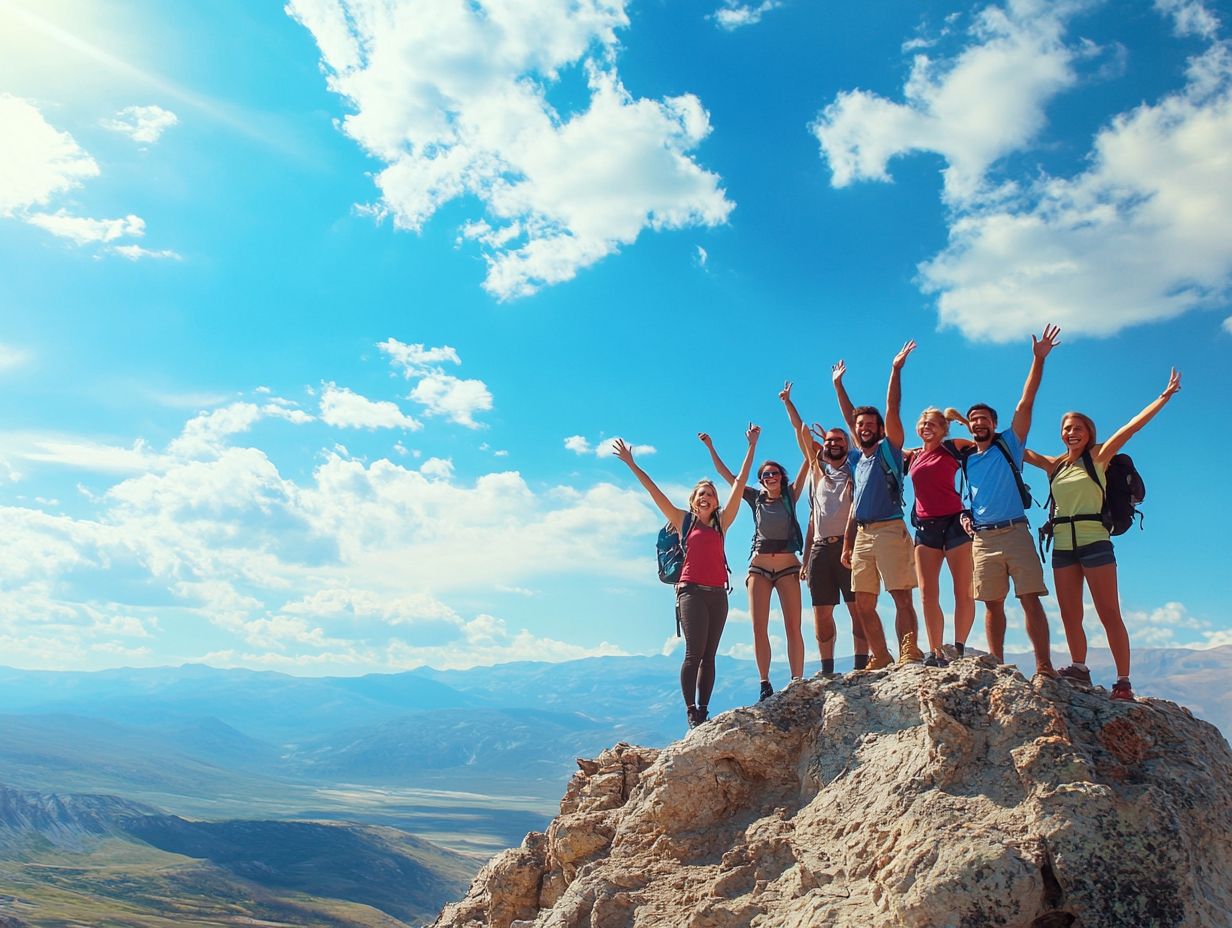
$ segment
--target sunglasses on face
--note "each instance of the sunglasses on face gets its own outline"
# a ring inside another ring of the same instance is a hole
[[[843,443],[846,439],[835,437],[832,437],[824,439],[825,443]]]
[[[765,471],[759,475],[761,480],[765,480],[773,478],[777,478],[781,475],[776,471]]]

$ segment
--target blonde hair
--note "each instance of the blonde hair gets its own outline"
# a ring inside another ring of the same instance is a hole
[[[1076,419],[1083,423],[1089,434],[1088,444],[1083,449],[1084,453],[1088,451],[1094,453],[1098,446],[1097,437],[1097,432],[1095,424],[1090,417],[1083,413],[1075,411],[1070,411],[1063,414],[1061,421],[1061,427],[1063,431],[1067,419]]]
[[[949,427],[949,423],[947,415],[948,409],[945,413],[940,408],[930,406],[924,409],[920,414],[917,421],[917,432],[920,424],[929,419],[936,419],[943,437],[948,435]]]

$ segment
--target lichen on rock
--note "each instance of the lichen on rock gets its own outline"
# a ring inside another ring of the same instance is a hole
[[[1019,672],[986,659],[961,660],[942,670],[913,666],[883,673],[804,681],[756,706],[726,712],[662,751],[620,744],[580,764],[549,830],[494,858],[477,877],[465,898],[441,912],[436,928],[734,928],[741,926],[870,928],[1208,928],[1232,922],[1232,753],[1218,730],[1161,699],[1122,703],[1048,679],[1030,683]]]

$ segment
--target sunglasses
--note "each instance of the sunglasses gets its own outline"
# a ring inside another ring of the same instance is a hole
[[[845,442],[845,438],[835,437],[829,437],[824,439],[824,443],[841,443]]]
[[[758,476],[762,480],[766,480],[772,478],[778,478],[780,475],[778,471],[772,470],[768,470],[763,472]]]

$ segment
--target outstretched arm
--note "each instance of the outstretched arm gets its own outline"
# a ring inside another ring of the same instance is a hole
[[[1041,338],[1032,337],[1033,360],[1024,387],[1022,395],[1016,407],[1011,428],[1021,443],[1025,446],[1032,420],[1034,402],[1041,382],[1045,358],[1058,343],[1059,327],[1052,325],[1046,325]]]
[[[802,420],[795,405],[791,398],[791,391],[794,384],[789,381],[785,381],[783,389],[778,393],[779,399],[783,402],[793,429],[798,431],[802,424]]]
[[[703,432],[699,432],[698,437],[708,449],[714,466],[716,470],[720,475],[730,486],[735,482],[735,476],[723,462],[714,448],[712,441],[708,433]]]
[[[832,366],[832,380],[843,420],[846,424],[854,439],[854,408],[843,383],[843,379],[846,369],[844,360],[841,360]]]
[[[723,530],[727,530],[737,517],[744,490],[751,468],[757,441],[760,434],[760,427],[750,423],[746,433],[748,445],[739,475],[734,479],[729,497],[722,510],[721,519]]]
[[[1050,474],[1054,468],[1057,459],[1037,453],[1030,449],[1024,449],[1024,463],[1033,465]]]
[[[1172,368],[1168,386],[1156,399],[1102,444],[1095,458],[1101,464],[1106,466],[1113,456],[1119,452],[1126,442],[1153,418],[1181,388],[1181,379],[1180,372]]]
[[[806,455],[802,463],[797,475],[791,487],[792,500],[797,501],[800,499],[801,493],[809,472],[809,461]]]
[[[916,347],[915,340],[909,340],[894,358],[887,392],[885,423],[886,437],[894,447],[901,449],[904,441],[904,433],[900,414],[901,400],[901,370],[908,356]]]
[[[614,443],[613,454],[626,464],[649,494],[656,505],[668,520],[680,532],[685,514],[684,510],[674,506],[648,475],[634,461],[632,450],[622,439],[617,438]]]

